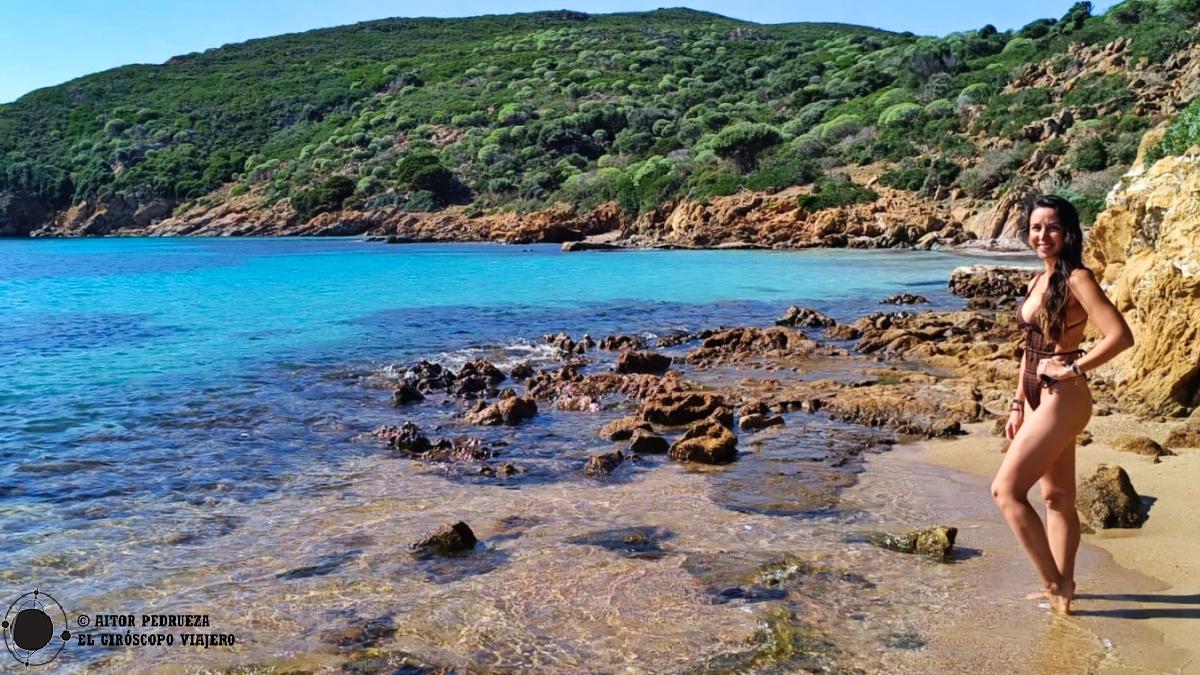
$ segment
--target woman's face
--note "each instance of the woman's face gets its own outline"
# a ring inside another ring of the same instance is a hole
[[[1056,258],[1064,248],[1064,231],[1055,209],[1048,207],[1040,207],[1031,212],[1029,226],[1029,244],[1040,259]]]

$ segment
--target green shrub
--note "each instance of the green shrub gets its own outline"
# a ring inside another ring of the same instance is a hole
[[[355,187],[354,181],[345,176],[331,176],[318,186],[308,190],[297,191],[291,198],[291,204],[301,222],[307,221],[319,214],[340,209],[348,197],[353,194]]]
[[[827,178],[817,182],[816,190],[811,194],[801,195],[798,199],[798,206],[808,212],[813,212],[833,207],[872,202],[878,198],[878,194],[867,188],[858,185],[849,180]]]
[[[718,156],[733,161],[740,171],[745,172],[752,171],[757,166],[758,156],[765,150],[782,142],[782,135],[774,128],[769,125],[756,123],[743,123],[731,126],[721,131],[712,141],[711,148]]]
[[[863,127],[863,123],[861,117],[855,114],[843,114],[826,123],[822,124],[819,128],[819,135],[822,140],[829,142],[835,142],[859,132]]]
[[[1100,171],[1111,164],[1107,146],[1101,138],[1093,136],[1086,139],[1076,146],[1068,153],[1067,160],[1073,169],[1080,171]]]
[[[1200,143],[1200,98],[1197,98],[1183,110],[1178,113],[1160,140],[1146,153],[1145,160],[1148,164],[1166,156],[1181,155],[1192,147]]]
[[[879,183],[885,186],[911,191],[915,191],[920,189],[929,175],[928,169],[914,166],[905,168],[899,168],[886,172],[880,176]]]
[[[922,111],[926,118],[937,119],[952,117],[955,113],[955,107],[953,103],[946,99],[937,99],[928,103]]]
[[[907,126],[915,122],[919,117],[922,111],[921,106],[913,103],[898,103],[887,108],[880,114],[878,122],[880,126],[886,127]]]
[[[796,185],[802,185],[812,182],[822,175],[822,171],[816,163],[806,159],[795,157],[779,158],[766,164],[763,168],[746,178],[745,185],[752,190],[763,191],[775,191]]]

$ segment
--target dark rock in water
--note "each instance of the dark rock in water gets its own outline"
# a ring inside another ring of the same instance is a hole
[[[743,417],[749,415],[766,415],[771,412],[771,408],[765,401],[757,400],[749,401],[740,407],[740,412]]]
[[[625,460],[625,456],[619,451],[601,454],[591,456],[586,465],[584,471],[585,474],[593,476],[601,476],[610,474],[613,471]]]
[[[477,377],[481,379],[489,386],[494,387],[507,378],[502,371],[493,364],[484,359],[476,359],[465,363],[456,376],[460,379],[472,377]]]
[[[786,598],[788,594],[787,590],[780,588],[767,588],[755,586],[748,587],[731,587],[720,590],[715,593],[718,603],[722,604],[735,600],[741,600],[748,603],[781,600]]]
[[[527,362],[522,362],[513,367],[509,375],[515,380],[524,380],[534,376],[534,368]]]
[[[567,540],[570,543],[575,544],[596,546],[612,551],[623,557],[639,559],[659,559],[667,553],[661,546],[662,542],[671,537],[670,533],[660,528],[641,526],[594,532],[577,536]]]
[[[379,673],[387,673],[391,675],[451,675],[458,671],[450,666],[431,664],[412,654],[402,651],[390,651],[377,648],[369,648],[355,651],[348,655],[348,660],[341,664],[339,672],[357,675],[367,675]]]
[[[342,649],[361,649],[374,646],[395,634],[397,630],[393,619],[389,615],[368,620],[361,625],[327,629],[320,632],[319,636],[321,641],[338,647]]]
[[[920,649],[927,644],[918,634],[911,632],[899,632],[892,633],[885,637],[884,644],[889,648],[905,650],[915,650]]]
[[[880,304],[926,304],[930,301],[924,297],[919,295],[908,293],[899,293],[882,300]]]
[[[683,331],[679,331],[660,336],[656,340],[657,346],[661,348],[675,346],[687,343],[695,339],[701,339],[711,333],[711,331],[703,331],[699,334],[694,334]]]
[[[581,354],[586,353],[587,345],[583,343],[576,343],[570,336],[563,332],[552,335],[548,334],[543,336],[543,341],[555,347],[560,353],[560,355]],[[590,343],[590,338],[587,339]]]
[[[737,457],[737,437],[720,421],[710,418],[693,425],[670,449],[669,454],[672,459],[709,464],[723,464],[733,462]]]
[[[646,421],[667,426],[681,426],[711,417],[715,417],[726,424],[732,424],[732,409],[725,403],[725,399],[719,395],[699,392],[687,392],[683,393],[668,393],[654,396],[644,401],[639,410],[639,416]]]
[[[423,360],[408,368],[404,374],[404,380],[414,384],[420,392],[425,393],[441,390],[449,390],[455,383],[455,377],[453,373],[439,364]]]
[[[786,423],[781,416],[770,416],[759,414],[753,414],[747,415],[743,414],[739,421],[739,428],[744,431],[755,431],[774,426],[782,426]]]
[[[602,339],[599,344],[599,349],[607,351],[615,351],[638,350],[644,349],[645,345],[645,341],[640,337],[625,335],[611,335]]]
[[[915,531],[902,535],[886,533],[878,533],[870,535],[869,540],[874,545],[887,549],[904,553],[913,553],[925,555],[942,562],[949,555],[953,547],[957,532],[955,527],[938,526]]]
[[[1165,456],[1174,456],[1175,453],[1149,438],[1144,436],[1123,436],[1116,440],[1116,449],[1127,452],[1145,455],[1151,457],[1154,463],[1160,463],[1160,457]]]
[[[424,455],[425,459],[440,461],[481,461],[493,457],[499,453],[487,447],[481,439],[472,437],[458,437],[451,439],[438,439]]]
[[[669,449],[669,444],[667,440],[661,436],[652,432],[643,429],[639,429],[634,431],[629,448],[634,453],[649,454],[666,453]]]
[[[585,333],[578,342],[578,347],[585,351],[591,350],[596,348],[596,342],[590,335]]]
[[[426,399],[414,385],[406,382],[403,383],[393,391],[393,396],[392,401],[394,406],[400,406],[423,401]]]
[[[411,243],[414,241],[410,238],[397,235],[388,235],[385,240],[387,244],[400,244]]]
[[[614,441],[631,439],[638,430],[652,432],[653,428],[649,423],[636,417],[625,417],[606,424],[601,430],[599,436]]]
[[[1140,527],[1144,521],[1140,497],[1133,487],[1127,473],[1119,466],[1100,465],[1093,475],[1083,480],[1079,485],[1077,501],[1077,507],[1083,521],[1096,528],[1131,528]]]
[[[465,522],[460,521],[425,536],[420,540],[410,546],[410,550],[416,554],[437,555],[453,555],[473,550],[479,541],[469,526]]]
[[[782,326],[817,328],[826,328],[836,325],[836,321],[831,317],[811,308],[803,308],[793,305],[788,308],[784,315],[775,321],[775,325]]]
[[[506,477],[510,477],[524,471],[521,468],[511,462],[507,462],[499,469],[499,474]]]
[[[536,415],[538,409],[535,401],[531,398],[518,396],[511,390],[505,390],[498,401],[490,405],[483,405],[482,401],[471,411],[466,414],[465,419],[467,423],[489,426],[506,425],[515,425]]]
[[[347,563],[361,556],[361,551],[356,549],[337,553],[333,553],[322,556],[312,563],[288,570],[275,576],[280,579],[290,580],[322,576],[332,573]]]
[[[599,242],[577,241],[567,241],[562,244],[561,250],[565,252],[596,251],[622,250],[627,247],[615,244]]]
[[[672,361],[670,357],[652,352],[646,351],[639,352],[625,351],[620,354],[614,369],[618,373],[637,373],[654,374],[666,371],[670,366]]]
[[[382,427],[376,431],[376,436],[385,442],[391,452],[411,455],[421,455],[429,451],[432,445],[428,438],[424,435],[416,425],[409,421],[399,427],[391,426]]]

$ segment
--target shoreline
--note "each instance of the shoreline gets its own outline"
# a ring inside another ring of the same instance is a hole
[[[1169,672],[1200,673],[1196,647],[1200,642],[1199,574],[1200,539],[1189,536],[1197,488],[1188,481],[1200,473],[1200,452],[1182,450],[1156,464],[1151,458],[1117,450],[1112,441],[1132,429],[1162,439],[1169,425],[1165,423],[1140,421],[1125,413],[1093,418],[1087,427],[1096,439],[1088,446],[1077,447],[1077,480],[1090,475],[1098,464],[1118,464],[1127,471],[1140,496],[1153,499],[1146,522],[1139,529],[1111,529],[1083,535],[1080,554],[1079,593],[1068,620],[1097,635],[1121,625],[1137,624],[1161,637],[1160,651],[1175,654]],[[896,453],[908,454],[913,461],[958,472],[975,478],[983,488],[973,499],[991,509],[985,486],[1002,461],[1001,438],[989,434],[990,423],[967,425],[968,434],[954,439],[934,439],[893,448]],[[1015,569],[1031,590],[1037,587],[1036,575],[997,512],[991,518],[1009,539],[1019,561]],[[1043,515],[1036,487],[1030,498]],[[1161,669],[1168,664],[1158,663],[1153,667]]]

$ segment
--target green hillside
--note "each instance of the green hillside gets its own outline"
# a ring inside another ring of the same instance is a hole
[[[1121,74],[1105,74],[1064,95],[1036,87],[1005,93],[1015,69],[1065,53],[1071,43],[1100,44],[1129,35],[1131,56],[1158,64],[1195,40],[1200,0],[1130,0],[1097,17],[1081,2],[1062,18],[1039,20],[1013,33],[989,27],[936,39],[832,24],[759,25],[683,8],[602,16],[563,11],[463,19],[391,19],[263,39],[173,58],[167,64],[123,67],[42,89],[0,108],[0,203],[34,199],[50,213],[91,198],[166,199],[177,205],[229,194],[259,194],[264,208],[289,197],[299,220],[336,208],[435,210],[451,204],[472,204],[475,209],[528,209],[563,200],[587,207],[613,198],[628,212],[647,210],[674,196],[709,197],[742,189],[770,190],[816,181],[824,187],[818,206],[871,198],[872,192],[831,179],[843,167],[882,160],[896,163],[882,184],[927,192],[952,185],[980,197],[1002,186],[1036,147],[1066,159],[1073,172],[1089,175],[1131,162],[1141,133],[1157,120],[1134,115],[1134,98]],[[1089,133],[1037,143],[1019,138],[1022,127],[1067,106],[1095,106],[1105,113],[1088,121]],[[1005,156],[981,166],[989,138],[1015,139]]]

